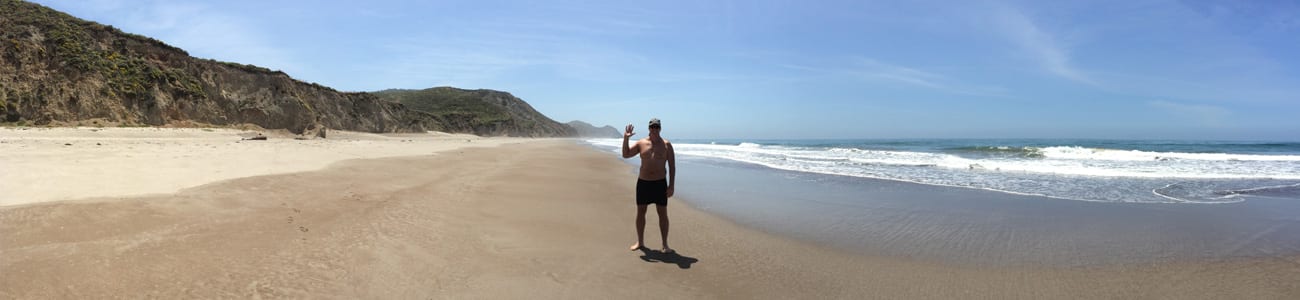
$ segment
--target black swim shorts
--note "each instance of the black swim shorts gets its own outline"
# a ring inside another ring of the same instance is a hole
[[[650,181],[638,179],[636,190],[636,199],[637,205],[645,205],[654,204],[663,206],[667,204],[667,180],[663,179],[654,181]]]

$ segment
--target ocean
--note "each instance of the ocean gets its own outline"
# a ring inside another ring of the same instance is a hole
[[[674,140],[674,148],[680,159],[704,159],[734,161],[788,171],[902,181],[930,185],[949,186],[1081,201],[1143,203],[1230,203],[1244,201],[1250,197],[1272,197],[1300,199],[1300,142],[1179,141],[1034,139],[860,139],[856,140]],[[586,143],[615,152],[621,145],[621,139],[593,139]]]
[[[1188,260],[1200,261],[1252,257],[1286,258],[1300,253],[1300,142],[1263,142],[1080,140],[977,140],[971,139],[887,140],[678,140],[673,141],[677,156],[676,200],[756,230],[858,252],[973,266],[1084,266]],[[591,139],[585,143],[616,158],[622,139]],[[634,172],[639,159],[628,159],[629,172]]]

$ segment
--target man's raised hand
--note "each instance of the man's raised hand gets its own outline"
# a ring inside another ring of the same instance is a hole
[[[625,138],[629,138],[635,135],[634,131],[633,133],[634,127],[632,124],[630,124],[626,126],[626,127],[624,135]]]

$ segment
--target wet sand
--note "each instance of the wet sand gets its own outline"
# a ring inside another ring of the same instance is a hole
[[[734,162],[691,158],[679,160],[681,181],[692,183],[679,188],[678,193],[704,211],[731,219],[749,227],[863,253],[908,257],[974,267],[1037,266],[1066,267],[1251,258],[1285,259],[1300,254],[1300,200],[1247,196],[1242,202],[1218,204],[1155,203],[1109,203],[1058,199],[965,188],[926,185],[907,182],[787,171]]]
[[[216,298],[513,298],[541,296],[545,298],[1036,298],[1289,299],[1300,294],[1300,267],[1296,258],[1256,258],[1057,267],[973,266],[896,255],[859,253],[764,233],[694,209],[679,199],[670,200],[673,256],[651,251],[626,251],[634,238],[632,193],[635,177],[617,157],[566,141],[540,141],[481,148],[455,148],[414,156],[340,161],[320,170],[238,178],[180,190],[175,193],[0,206],[0,298]],[[647,225],[648,246],[657,247],[658,234],[653,212]]]

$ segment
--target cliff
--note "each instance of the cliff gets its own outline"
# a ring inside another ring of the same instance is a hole
[[[423,90],[413,90],[391,89],[372,93],[384,100],[400,103],[413,110],[429,113],[449,130],[459,132],[469,132],[479,135],[489,136],[566,137],[576,136],[574,129],[553,120],[538,112],[524,101],[506,92],[485,89],[469,90],[447,87],[437,87]]]
[[[429,116],[404,109],[401,105],[382,101],[372,95],[361,93],[343,93],[327,87],[295,80],[284,73],[263,68],[191,57],[184,51],[147,37],[125,33],[113,27],[85,21],[39,5],[15,0],[0,0],[0,104],[4,121],[48,125],[99,123],[126,125],[148,125],[193,124],[224,125],[250,124],[300,133],[320,127],[373,132],[397,132],[420,131],[433,125]]]
[[[480,111],[463,109],[471,106],[448,106],[448,110],[425,106],[416,111],[369,93],[341,92],[318,84],[299,81],[282,72],[255,66],[190,57],[185,51],[151,38],[123,32],[113,27],[82,20],[40,5],[16,0],[0,0],[0,122],[41,125],[159,126],[172,125],[221,126],[251,124],[270,129],[286,129],[292,132],[313,134],[324,128],[371,132],[420,132],[428,130],[489,135],[533,136],[573,136],[573,131],[543,116],[522,101],[506,93],[491,91],[475,91],[470,93],[500,109]]]

